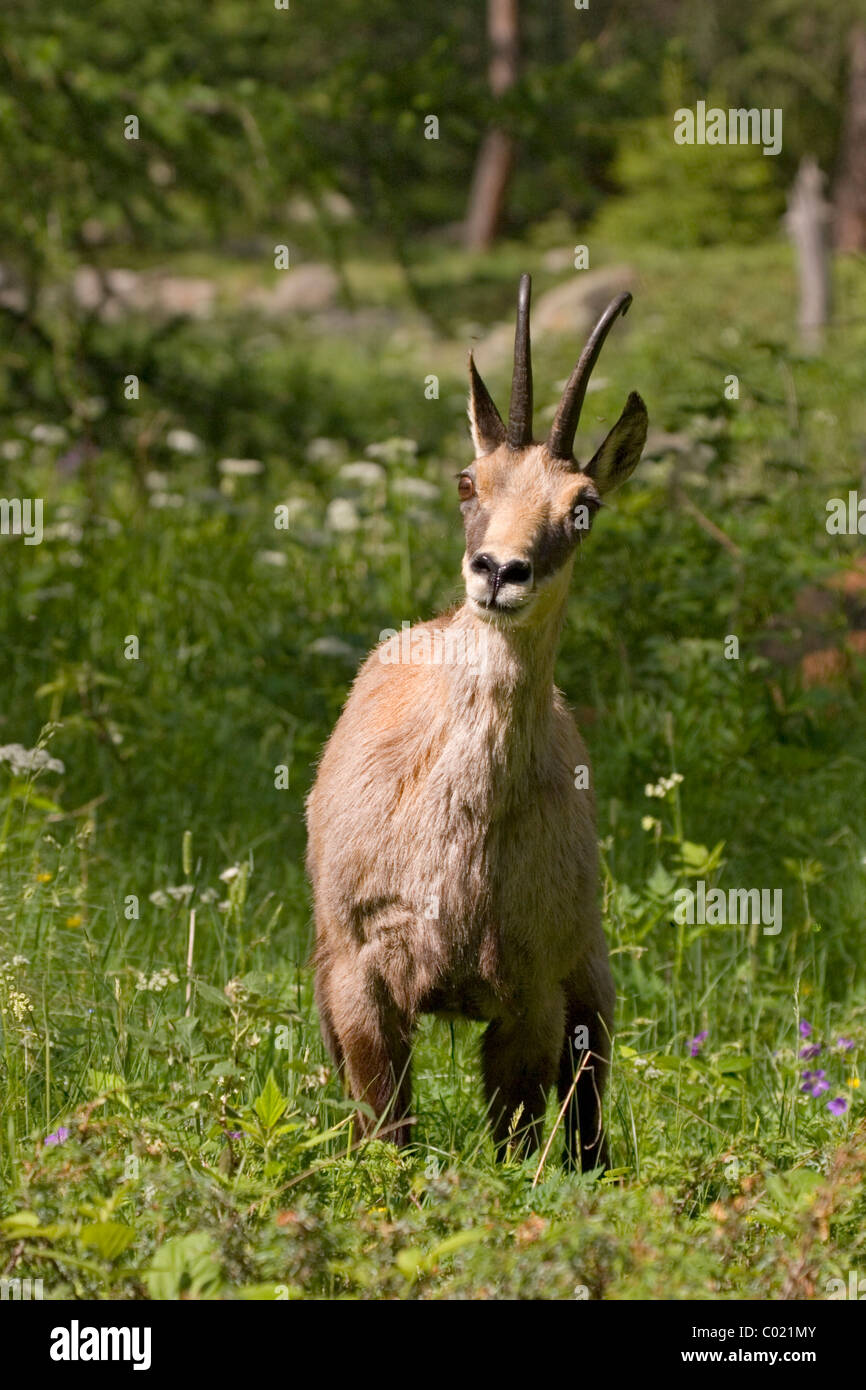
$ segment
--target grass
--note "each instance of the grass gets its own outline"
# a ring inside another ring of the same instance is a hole
[[[452,474],[466,456],[460,354],[415,328],[387,270],[379,292],[408,325],[399,353],[380,329],[305,343],[232,317],[176,328],[152,355],[140,402],[103,401],[116,443],[77,468],[58,465],[76,439],[45,439],[32,412],[13,415],[4,443],[5,494],[45,498],[46,542],[33,547],[2,537],[3,743],[42,749],[65,769],[0,765],[0,938],[3,1090],[0,1105],[0,1275],[43,1278],[47,1297],[814,1298],[863,1260],[863,933],[866,880],[863,671],[857,655],[827,684],[809,685],[796,658],[804,625],[803,594],[827,593],[863,552],[860,539],[826,534],[825,501],[858,485],[865,411],[855,369],[866,343],[866,274],[854,263],[839,266],[844,313],[821,358],[803,359],[788,347],[793,276],[786,252],[770,242],[742,250],[634,251],[642,289],[587,407],[586,439],[600,435],[632,386],[647,398],[653,426],[682,436],[677,451],[657,447],[597,527],[578,568],[558,675],[589,741],[599,793],[605,915],[621,1002],[609,1106],[613,1170],[605,1179],[562,1175],[554,1157],[496,1164],[484,1124],[475,1027],[424,1020],[415,1052],[417,1122],[409,1151],[358,1139],[351,1109],[323,1053],[311,995],[309,902],[302,868],[304,792],[359,660],[384,628],[429,615],[458,595],[460,542]],[[479,264],[433,248],[419,278],[459,324],[479,313],[507,315],[520,247]],[[783,889],[783,929],[673,925],[674,892],[699,879],[724,887]],[[554,341],[537,347],[539,408],[549,405],[578,345]],[[370,446],[383,474],[370,490],[351,490],[337,470]],[[136,327],[100,329],[103,360],[129,372]],[[351,495],[358,529],[335,531],[329,501]],[[821,641],[840,647],[852,616],[836,603]],[[216,467],[222,457],[258,457],[262,471],[242,476]],[[194,432],[196,452],[171,452],[171,427]],[[439,495],[413,498],[398,480],[421,476]],[[802,1071],[821,1068],[830,1089],[805,1094]],[[438,402],[423,398],[426,369],[443,373]],[[661,798],[644,791],[674,770],[683,778]],[[291,528],[274,529],[274,507],[289,501]],[[740,377],[739,400],[724,399],[727,374]],[[739,637],[739,660],[725,659],[726,635]]]

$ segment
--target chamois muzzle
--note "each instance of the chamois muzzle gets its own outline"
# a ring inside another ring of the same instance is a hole
[[[500,594],[503,589],[508,593],[531,588],[533,577],[533,566],[528,560],[518,559],[502,562],[488,553],[481,552],[475,555],[470,563],[470,569],[474,574],[485,577],[487,588],[487,606],[495,607]],[[476,594],[478,601],[482,601]]]

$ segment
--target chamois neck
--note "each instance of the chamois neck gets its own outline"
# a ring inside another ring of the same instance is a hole
[[[477,618],[465,605],[453,616],[452,625],[464,631],[474,660],[448,668],[451,715],[464,716],[490,754],[494,765],[520,778],[529,764],[543,758],[550,742],[555,662],[563,616],[563,608],[549,614],[542,623],[524,627],[501,627]]]
[[[482,677],[492,691],[516,697],[537,692],[548,699],[553,684],[555,663],[560,638],[563,616],[561,611],[546,617],[545,621],[531,626],[500,626],[476,617],[465,604],[458,615],[472,632],[476,646],[482,657],[479,664]]]

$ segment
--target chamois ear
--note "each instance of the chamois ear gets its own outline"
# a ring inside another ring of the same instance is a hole
[[[648,415],[644,402],[638,393],[631,392],[621,415],[589,463],[579,470],[594,480],[601,494],[612,491],[629,477],[639,461],[647,437]]]
[[[469,375],[470,383],[468,413],[473,444],[478,455],[483,455],[491,452],[504,442],[506,435],[505,425],[475,365],[471,350],[469,356]]]

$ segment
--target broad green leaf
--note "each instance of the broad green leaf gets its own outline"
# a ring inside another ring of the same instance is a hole
[[[647,890],[653,897],[668,902],[676,886],[676,881],[668,872],[662,864],[658,863],[655,867],[651,876],[647,881]]]
[[[136,1233],[133,1228],[116,1221],[104,1221],[84,1226],[81,1231],[80,1239],[84,1245],[94,1247],[102,1257],[109,1260],[114,1260],[134,1242]]]
[[[720,1059],[716,1063],[717,1068],[722,1074],[729,1073],[736,1073],[748,1070],[752,1065],[752,1058],[745,1055],[738,1055]]]
[[[0,1228],[14,1234],[19,1233],[24,1234],[40,1226],[40,1221],[37,1214],[28,1210],[23,1210],[3,1219],[0,1223]]]
[[[288,1102],[281,1092],[271,1069],[262,1091],[254,1102],[254,1109],[266,1130],[272,1130],[276,1125],[286,1109]]]
[[[429,1253],[428,1261],[432,1262],[452,1253],[466,1246],[476,1244],[485,1239],[487,1234],[486,1230],[479,1228],[472,1228],[453,1234],[435,1246]]]
[[[118,1074],[91,1069],[88,1072],[88,1081],[92,1096],[105,1095],[116,1099],[129,1110],[131,1107],[125,1081]]]
[[[652,1058],[651,1063],[653,1066],[666,1071],[678,1071],[682,1069],[683,1063],[683,1059],[670,1055],[665,1054]]]
[[[151,1297],[157,1300],[173,1300],[181,1298],[208,1298],[217,1296],[222,1280],[221,1271],[211,1237],[205,1232],[196,1232],[169,1239],[157,1251],[144,1277]]]

